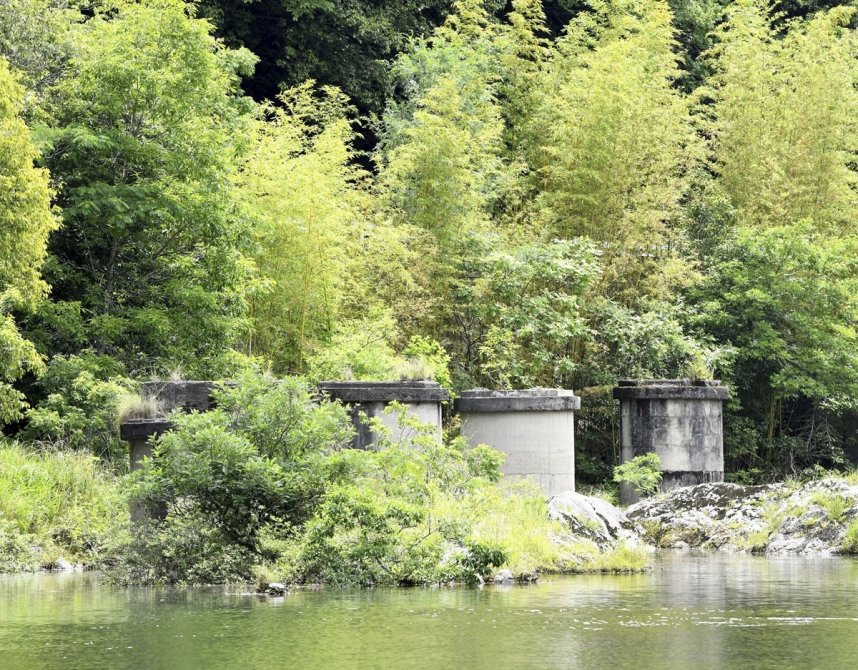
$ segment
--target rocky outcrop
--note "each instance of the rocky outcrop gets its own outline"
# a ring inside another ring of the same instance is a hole
[[[572,535],[592,542],[601,550],[609,549],[622,542],[630,546],[637,546],[640,541],[636,526],[623,511],[600,498],[586,496],[573,492],[566,492],[550,498],[548,502],[550,518],[564,523]]]
[[[726,483],[713,483],[684,488],[638,503],[627,509],[627,516],[645,541],[662,548],[700,548],[775,554],[813,554],[820,555],[858,552],[858,487],[844,480],[827,479],[803,484],[791,483],[756,486],[744,486]]]

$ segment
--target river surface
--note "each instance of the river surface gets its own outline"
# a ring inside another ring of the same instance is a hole
[[[423,589],[301,590],[277,599],[233,593],[228,590],[118,589],[109,587],[98,574],[35,575],[0,577],[0,670],[36,669],[109,669],[356,668],[400,669],[603,668],[705,669],[710,668],[858,668],[858,562],[846,559],[760,558],[753,557],[668,555],[655,558],[653,571],[645,575],[556,577],[531,586]]]

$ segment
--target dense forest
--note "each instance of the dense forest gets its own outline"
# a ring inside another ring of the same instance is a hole
[[[123,460],[114,422],[116,402],[152,376],[228,379],[248,369],[267,369],[281,377],[385,379],[407,360],[421,357],[450,389],[561,386],[581,392],[578,478],[598,484],[616,463],[615,411],[609,388],[621,377],[718,377],[733,390],[724,420],[728,477],[759,482],[858,457],[858,86],[856,10],[851,4],[810,0],[511,0],[252,0],[142,0],[0,0],[0,417],[6,436],[44,448],[91,451],[108,460]]]

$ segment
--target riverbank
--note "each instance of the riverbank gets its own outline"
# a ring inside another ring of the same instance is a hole
[[[122,479],[104,466],[91,453],[75,451],[33,451],[13,442],[0,442],[0,573],[28,572],[46,569],[103,568],[115,561],[122,545],[127,541],[128,525],[128,504]]]
[[[435,495],[430,516],[401,516],[403,510],[413,515],[422,511],[404,507],[405,495],[389,499],[349,492],[348,499],[328,485],[329,507],[310,517],[303,528],[293,531],[270,525],[263,530],[257,549],[251,550],[214,531],[198,518],[177,515],[152,524],[130,525],[128,511],[135,477],[118,475],[87,453],[68,451],[36,451],[10,441],[0,445],[0,573],[47,571],[106,570],[114,581],[126,585],[168,583],[201,584],[245,582],[264,592],[272,581],[288,584],[326,583],[336,586],[409,583],[530,582],[547,573],[628,572],[645,570],[648,562],[647,552],[622,538],[592,533],[595,521],[570,526],[569,519],[554,513],[532,486],[482,482],[467,498]],[[348,514],[333,505],[346,503],[363,516],[362,523],[347,527]],[[357,561],[376,566],[376,572],[349,570]],[[404,450],[399,455],[405,465],[414,465],[414,455]],[[325,534],[330,527],[336,531],[335,543]],[[347,457],[366,458],[373,455],[359,452]],[[373,491],[371,480],[363,491]],[[404,542],[404,533],[415,540]]]

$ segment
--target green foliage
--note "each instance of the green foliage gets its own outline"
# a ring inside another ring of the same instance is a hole
[[[413,77],[411,94],[404,104],[388,108],[382,142],[380,182],[394,219],[431,232],[438,240],[442,251],[447,250],[460,236],[483,227],[505,170],[500,156],[503,125],[494,85],[488,42],[493,33],[488,16],[480,2],[469,0],[456,3],[455,11],[431,39],[419,44],[412,53],[405,55],[394,68],[400,78]]]
[[[314,354],[309,361],[309,378],[316,380],[356,379],[365,380],[392,380],[398,362],[393,346],[397,335],[395,321],[389,312],[371,314],[365,318],[338,324],[329,344]]]
[[[28,129],[20,117],[23,91],[10,71],[4,58],[0,55],[0,426],[19,418],[25,405],[23,395],[10,385],[30,370],[38,372],[42,369],[42,361],[32,344],[21,335],[10,310],[32,310],[47,291],[47,286],[38,273],[46,254],[47,237],[57,224],[51,213],[47,171],[33,167],[36,154]]]
[[[155,0],[139,3],[121,1],[99,8],[91,19],[73,26],[74,52],[65,75],[52,90],[49,104],[50,126],[42,132],[47,166],[61,187],[57,201],[63,212],[63,229],[51,239],[52,256],[46,271],[55,305],[81,311],[75,334],[56,333],[61,343],[76,338],[81,325],[86,342],[100,353],[111,353],[136,367],[150,368],[168,361],[200,372],[235,341],[242,327],[249,268],[239,252],[246,227],[235,214],[235,197],[228,182],[247,132],[250,103],[238,94],[238,75],[251,69],[255,58],[247,52],[229,52],[210,35],[211,25],[194,17],[192,8],[179,0]],[[50,344],[49,331],[37,320],[34,326]]]
[[[418,368],[422,368],[422,372],[419,376],[423,379],[432,379],[448,390],[454,392],[453,384],[449,367],[451,361],[451,357],[438,342],[419,335],[414,335],[402,351],[402,355],[408,361],[414,361]]]
[[[135,384],[126,378],[122,366],[112,358],[84,352],[81,356],[55,356],[48,364],[45,373],[36,386],[44,397],[26,413],[26,426],[19,436],[23,439],[33,441],[48,449],[86,450],[124,469],[127,449],[119,439],[118,422],[131,398],[136,398]]]
[[[682,322],[685,317],[682,307],[668,302],[643,303],[636,311],[611,301],[594,300],[590,305],[592,327],[596,334],[587,347],[586,353],[590,360],[587,376],[580,379],[583,384],[611,384],[618,378],[672,378],[681,376],[695,356],[700,355],[700,345],[685,333]]]
[[[856,388],[855,336],[858,322],[855,299],[854,238],[828,240],[806,226],[775,227],[760,231],[742,230],[718,248],[706,280],[691,297],[700,307],[695,322],[713,340],[728,343],[734,350],[733,370],[732,385],[741,407],[739,415],[754,419],[756,428],[746,422],[728,421],[727,443],[735,445],[727,452],[745,467],[758,455],[775,462],[776,468],[802,468],[820,457],[836,457],[836,447],[817,440],[825,438],[826,412],[835,414],[852,409]]]
[[[481,492],[499,478],[500,454],[485,447],[468,448],[461,437],[445,445],[437,442],[431,426],[423,426],[406,417],[403,407],[399,415],[400,424],[409,425],[408,437],[400,441],[382,439],[376,450],[362,452],[347,452],[336,460],[336,475],[309,524],[301,546],[299,561],[303,566],[302,579],[340,584],[391,584],[472,581],[504,563],[507,556],[506,547],[474,536],[474,524],[480,514]]]
[[[223,535],[220,529],[209,526],[206,519],[202,518],[192,511],[186,514],[168,517],[165,521],[154,526],[136,530],[130,543],[125,547],[120,563],[109,572],[109,581],[123,585],[158,584],[214,584],[249,581],[252,577],[255,557],[252,551],[243,545],[233,543]]]
[[[340,404],[313,402],[302,381],[294,379],[272,382],[258,376],[246,378],[217,394],[218,408],[205,414],[173,415],[176,430],[161,437],[151,458],[135,476],[134,498],[139,505],[166,505],[167,517],[138,529],[114,578],[126,583],[257,581],[321,582],[338,585],[405,584],[478,581],[504,566],[522,575],[557,569],[562,555],[554,538],[562,532],[561,524],[549,520],[543,494],[530,483],[499,486],[502,454],[485,446],[469,447],[461,437],[438,443],[434,428],[407,416],[405,406],[391,406],[404,430],[395,440],[378,418],[372,427],[381,437],[373,450],[344,449],[351,436],[349,419]]]
[[[818,467],[841,467],[856,438],[856,315],[856,12],[834,0],[735,0],[486,1],[373,3],[362,0],[210,0],[197,7],[179,0],[114,0],[93,7],[53,0],[0,0],[0,424],[40,447],[86,449],[113,461],[125,454],[113,426],[117,414],[154,411],[132,395],[134,379],[177,369],[189,377],[234,378],[253,368],[313,378],[436,379],[448,388],[558,386],[584,389],[592,404],[581,413],[579,474],[593,484],[608,478],[617,458],[616,414],[606,391],[621,377],[720,376],[732,386],[725,427],[728,467],[737,481],[759,481]],[[200,524],[230,510],[193,541],[200,552],[244,542],[246,551],[224,560],[244,575],[290,560],[292,577],[302,573],[303,531],[344,465],[333,456],[346,441],[337,407],[311,411],[298,387],[246,379],[211,418],[196,418],[165,442],[170,470],[145,491],[175,509],[169,523]],[[375,519],[380,545],[368,552],[406,581],[476,574],[464,564],[503,546],[509,562],[520,563],[506,541],[478,538],[475,523],[403,550],[391,528],[414,534],[436,513],[397,490],[376,498],[345,488],[338,501]],[[240,45],[258,48],[262,70],[246,83],[261,103],[244,98],[241,86],[257,59]],[[218,467],[247,480],[221,499]],[[375,487],[385,467],[357,468],[355,477]],[[366,580],[394,580],[375,565]],[[192,424],[212,443],[191,439]],[[163,568],[170,581],[187,568]]]
[[[74,44],[71,38],[71,27],[79,18],[79,13],[64,0],[0,0],[0,58],[6,58],[11,69],[20,79],[26,88],[23,105],[27,119],[42,117],[39,107],[50,89],[63,74],[63,69],[74,50]]]
[[[339,87],[365,111],[378,112],[383,108],[389,80],[388,64],[412,37],[425,34],[441,21],[451,5],[450,0],[401,0],[397,2],[377,2],[368,0],[204,0],[200,10],[218,26],[218,32],[231,46],[245,46],[263,59],[251,85],[254,98],[273,97],[280,88],[299,85],[310,79]]]
[[[846,497],[842,495],[819,491],[811,496],[810,502],[823,508],[827,519],[832,522],[839,523],[843,521],[845,512],[850,506],[850,502]]]
[[[135,499],[146,506],[167,506],[170,517],[192,516],[218,532],[227,541],[252,551],[257,549],[260,530],[270,522],[297,524],[305,520],[313,504],[325,488],[319,461],[326,450],[340,448],[351,436],[347,415],[341,407],[328,403],[314,404],[306,386],[297,379],[278,383],[248,377],[234,389],[224,389],[218,394],[219,408],[203,414],[173,415],[176,430],[164,435],[158,440],[153,459],[146,461],[136,476]]]
[[[122,539],[127,518],[127,501],[115,476],[106,471],[92,455],[82,452],[33,452],[16,443],[4,442],[0,444],[0,512],[0,571],[37,568],[50,565],[60,557],[89,564],[96,564],[114,558]]]
[[[709,54],[716,73],[702,92],[704,128],[711,141],[711,165],[735,209],[740,224],[758,227],[782,226],[807,221],[817,230],[837,235],[855,230],[856,178],[853,164],[858,132],[854,111],[858,103],[858,75],[855,67],[856,31],[846,29],[855,12],[855,7],[839,7],[816,14],[812,19],[773,25],[775,16],[766,0],[737,0],[727,9],[727,20],[717,29],[718,43]]]
[[[649,564],[649,558],[646,551],[639,547],[634,547],[621,542],[617,547],[602,552],[585,547],[577,549],[581,554],[571,568],[571,572],[627,573],[645,571]]]
[[[315,95],[311,84],[280,94],[281,107],[269,106],[257,124],[257,145],[248,156],[237,181],[245,204],[255,219],[256,248],[255,261],[268,284],[253,300],[254,333],[251,342],[251,349],[272,359],[277,369],[301,369],[308,343],[316,342],[332,329],[341,309],[360,232],[360,220],[366,205],[363,172],[353,163],[352,132],[345,96],[333,89],[323,89]]]
[[[850,522],[846,530],[843,541],[840,548],[841,552],[847,554],[858,554],[858,519],[857,519]]]
[[[534,217],[560,236],[585,236],[602,243],[604,288],[621,296],[627,305],[637,294],[662,295],[687,271],[682,259],[673,253],[675,233],[669,225],[678,218],[680,201],[686,191],[685,172],[695,151],[686,101],[674,86],[678,73],[671,16],[666,2],[655,0],[636,2],[607,2],[596,1],[569,23],[540,84],[541,98],[529,123],[522,149],[530,167],[536,193]]]
[[[584,293],[600,275],[595,247],[588,240],[576,239],[565,241],[557,240],[549,244],[532,244],[513,249],[509,252],[493,252],[480,259],[483,269],[482,276],[462,290],[470,292],[471,308],[484,336],[478,344],[481,378],[494,387],[560,386],[569,384],[578,367],[574,345],[589,336],[586,322],[581,314]]]
[[[655,452],[650,452],[638,456],[614,468],[614,482],[627,484],[643,497],[654,495],[658,491],[662,476],[660,469],[661,460]]]
[[[247,437],[261,454],[280,463],[297,462],[321,452],[340,449],[352,439],[352,429],[350,421],[340,405],[336,403],[317,402],[311,388],[300,377],[276,380],[250,372],[240,377],[235,386],[221,389],[214,393],[219,412],[226,415],[231,429]]]

